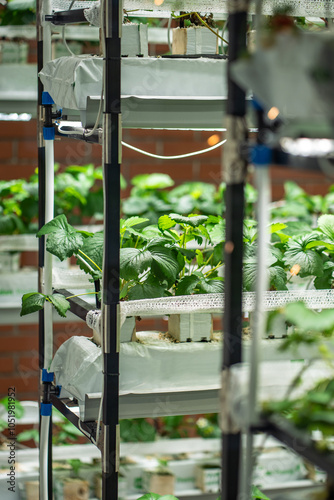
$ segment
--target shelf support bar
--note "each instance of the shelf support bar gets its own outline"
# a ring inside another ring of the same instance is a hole
[[[225,254],[225,286],[224,335],[222,373],[223,385],[228,388],[229,370],[231,366],[241,361],[242,317],[242,272],[243,238],[244,196],[244,186],[247,167],[247,163],[242,154],[241,148],[247,137],[247,129],[245,121],[246,108],[244,91],[237,86],[231,79],[231,65],[246,48],[246,36],[248,1],[229,0],[229,52],[228,75],[228,92],[226,126],[227,130],[226,135],[227,142],[224,151],[224,176],[226,183],[226,221]],[[228,418],[224,418],[227,408],[222,408],[222,500],[238,500],[240,468],[241,444],[241,433],[234,430]]]
[[[102,416],[102,500],[117,500],[118,496],[119,433],[119,324],[118,320],[119,306],[119,264],[120,242],[119,234],[120,208],[121,135],[121,111],[120,107],[121,97],[121,44],[122,0],[104,0],[102,9],[103,27],[102,39],[104,47],[104,107],[103,130],[103,172],[104,194],[104,232],[105,236],[102,289],[102,312],[103,330],[102,335],[103,361],[103,393]]]

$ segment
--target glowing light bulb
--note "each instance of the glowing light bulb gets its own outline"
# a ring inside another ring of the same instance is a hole
[[[164,0],[154,0],[154,4],[157,6],[159,6],[163,4],[164,2]]]
[[[218,134],[214,134],[210,136],[207,140],[207,142],[209,146],[213,146],[219,142],[220,140],[220,138]]]
[[[279,114],[279,111],[277,107],[273,107],[268,111],[267,115],[270,120],[275,120]]]

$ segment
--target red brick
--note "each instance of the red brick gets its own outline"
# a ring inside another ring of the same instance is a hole
[[[37,163],[37,143],[35,139],[30,139],[32,140],[23,140],[18,143],[18,157],[24,159],[25,161],[30,160],[36,160]]]
[[[10,180],[19,179],[24,178],[22,179],[27,179],[34,173],[37,166],[37,161],[29,165],[27,164],[22,165],[14,164],[1,165],[0,167],[1,175],[0,173],[1,180]]]
[[[168,142],[164,142],[164,146],[163,153],[165,156],[176,155],[181,155],[193,152],[201,151],[209,147],[207,143],[203,142],[198,142],[194,143],[188,142],[182,142],[176,143]],[[221,150],[222,149],[218,148],[211,151],[199,155],[195,155],[185,159],[188,161],[193,160],[206,161],[209,159],[214,159],[220,162],[221,160]]]
[[[162,130],[130,129],[123,129],[123,141],[128,142],[132,145],[132,141],[138,141],[139,137],[144,143],[147,139],[148,142],[158,140],[176,141],[185,140],[190,141],[194,140],[194,131],[188,130]]]
[[[135,141],[131,141],[131,146],[133,146],[143,150],[150,153],[157,154],[158,154],[157,146],[157,142],[152,142],[152,140],[149,142]],[[143,158],[147,159],[150,157],[144,156],[143,155],[143,154],[123,146],[122,151],[122,159],[123,161],[130,158],[139,158],[143,161]]]
[[[26,324],[22,323],[22,324],[17,325],[17,328],[20,333],[25,335],[28,334],[33,334],[37,335],[38,333],[38,325],[37,323],[33,324],[28,323]]]
[[[0,345],[0,352],[4,353],[7,352],[17,352],[37,350],[38,348],[38,335],[33,336],[31,335],[29,336],[19,336],[11,338],[2,339]]]
[[[82,141],[78,141],[67,139],[63,139],[55,141],[55,160],[60,163],[67,165],[84,165],[90,162],[90,157],[92,149],[92,145]]]
[[[27,266],[37,267],[38,265],[38,252],[34,252],[30,251],[32,252],[22,252],[21,257],[21,265],[22,267]]]
[[[32,352],[32,356],[23,356],[19,358],[19,362],[17,367],[19,372],[38,372],[39,370],[39,355],[37,351],[33,353]]]
[[[1,139],[0,144],[0,161],[8,160],[12,158],[13,154],[13,151],[12,142],[8,141],[2,141]]]
[[[12,325],[0,325],[0,333],[9,334],[14,333],[14,326]]]
[[[10,121],[0,122],[0,137],[3,139],[12,139],[16,140],[21,139],[32,139],[36,140],[37,132],[37,124],[36,120],[32,120],[28,122],[18,121]]]
[[[218,185],[223,181],[222,173],[222,169],[221,165],[218,163],[216,164],[210,164],[202,165],[201,163],[200,172],[200,180],[205,182],[212,183]]]
[[[37,393],[38,391],[39,377],[34,374],[23,374],[15,376],[0,376],[0,398],[7,396],[9,388],[15,388],[16,396],[18,400],[23,400],[23,394],[29,391],[31,393]]]
[[[13,371],[14,369],[14,362],[13,358],[8,357],[8,358],[1,357],[0,360],[0,372],[3,373],[9,373]]]

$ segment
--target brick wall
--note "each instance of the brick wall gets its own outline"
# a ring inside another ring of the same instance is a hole
[[[0,398],[7,394],[8,386],[16,385],[18,399],[36,399],[38,384],[38,325],[14,325],[0,325]],[[186,159],[166,161],[149,158],[123,147],[122,173],[128,182],[135,175],[142,173],[163,172],[168,174],[179,184],[188,180],[199,180],[219,184],[221,180],[221,150],[217,149],[207,154]],[[29,122],[0,122],[0,179],[14,179],[31,176],[37,166],[36,120]],[[180,154],[209,147],[207,141],[213,132],[189,131],[123,130],[124,141],[150,152],[165,155]],[[272,167],[273,198],[277,199],[283,195],[283,182],[288,179],[296,180],[307,192],[323,194],[328,190],[329,181],[321,173]],[[55,142],[55,159],[63,165],[92,163],[101,165],[101,147],[67,139]],[[55,325],[55,343],[57,347],[71,335],[92,335],[84,324],[80,323],[60,323]],[[149,320],[145,319],[137,324],[141,330],[152,328],[166,332],[166,322],[162,320]],[[25,259],[25,263],[37,263],[36,255],[30,255],[30,260]],[[128,188],[124,195],[130,193]]]

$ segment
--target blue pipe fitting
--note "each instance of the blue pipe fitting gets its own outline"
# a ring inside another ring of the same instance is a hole
[[[41,403],[41,407],[40,410],[41,416],[51,416],[52,412],[52,404],[50,403]]]
[[[42,382],[50,382],[52,383],[54,379],[54,372],[48,372],[47,369],[44,368],[42,371]]]
[[[265,166],[270,164],[272,160],[272,152],[270,148],[266,146],[261,144],[258,144],[252,148],[251,153],[251,163],[258,167]]]
[[[53,99],[52,98],[48,92],[44,91],[42,93],[42,105],[53,105],[54,103]]]
[[[49,127],[43,127],[43,136],[44,140],[54,140],[55,138],[55,130],[53,126]]]

